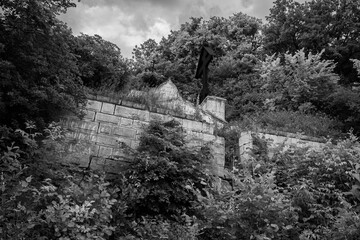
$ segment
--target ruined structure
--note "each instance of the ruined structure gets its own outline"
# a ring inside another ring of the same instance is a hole
[[[64,120],[64,124],[70,131],[67,138],[75,140],[70,149],[81,154],[79,158],[70,160],[74,163],[83,167],[87,167],[109,171],[116,172],[121,165],[122,161],[126,161],[127,150],[136,148],[139,144],[139,138],[143,130],[143,127],[148,125],[151,120],[168,121],[174,120],[179,121],[186,132],[187,140],[189,146],[201,146],[205,144],[209,144],[213,157],[212,168],[214,173],[221,176],[223,173],[225,158],[225,142],[223,138],[219,137],[214,134],[214,129],[222,127],[225,122],[225,99],[212,96],[208,96],[198,107],[180,97],[177,87],[169,80],[156,88],[152,89],[147,92],[133,91],[125,97],[119,98],[113,98],[102,96],[89,95],[85,111],[86,113],[85,117],[81,120],[71,117]]]
[[[326,142],[324,139],[295,134],[284,132],[278,131],[256,132],[246,131],[248,132],[242,132],[239,139],[239,151],[240,161],[246,161],[252,158],[252,152],[255,147],[255,140],[256,138],[266,143],[267,156],[271,159],[276,151],[285,151],[292,146],[303,148],[308,147],[315,150],[319,150],[323,147]]]

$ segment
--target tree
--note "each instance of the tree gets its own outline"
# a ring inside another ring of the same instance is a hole
[[[158,49],[158,43],[153,39],[148,39],[138,47],[137,44],[133,50],[133,57],[136,62],[136,67],[138,71],[152,70],[153,72],[155,64],[159,62],[158,58],[157,53],[158,55],[157,47]]]
[[[14,1],[8,0],[0,2],[0,78],[0,123],[14,126],[18,126],[25,123],[25,120],[34,120],[41,124],[55,119],[63,112],[70,111],[79,113],[78,106],[84,99],[81,81],[78,77],[78,70],[75,57],[69,49],[74,40],[71,32],[65,24],[55,18],[61,12],[65,12],[67,8],[76,6],[69,0],[62,0],[40,1],[36,0]]]
[[[195,73],[201,48],[204,43],[208,44],[214,51],[216,56],[212,62],[210,74],[209,78],[213,85],[214,93],[217,86],[226,82],[225,76],[234,75],[226,73],[226,69],[236,74],[240,71],[236,70],[238,66],[245,67],[241,62],[245,62],[245,55],[252,54],[256,56],[260,50],[259,46],[261,42],[260,33],[261,21],[242,13],[237,13],[229,18],[213,17],[206,21],[201,18],[191,18],[189,22],[182,24],[179,30],[171,32],[166,39],[165,37],[157,44],[152,40],[147,41],[139,47],[134,48],[135,58],[137,62],[141,63],[142,71],[149,70],[154,71],[166,78],[172,77],[182,94],[195,102],[201,86],[199,81],[194,78]],[[235,64],[225,66],[228,60]],[[213,70],[217,74],[212,74]]]
[[[116,91],[120,90],[126,83],[130,74],[130,70],[127,61],[123,58],[119,47],[112,43],[103,39],[100,35],[89,36],[85,34],[82,34],[75,38],[76,44],[73,50],[76,55],[81,79],[85,86],[95,89],[104,88],[108,89],[111,88]]]
[[[299,110],[304,111],[321,109],[321,105],[324,98],[330,94],[335,88],[339,79],[338,75],[334,73],[335,64],[329,60],[322,60],[321,57],[324,51],[317,54],[310,54],[306,55],[303,48],[293,54],[285,53],[283,61],[274,54],[266,57],[265,61],[262,62],[260,69],[262,90],[271,95],[267,100],[269,108],[285,110]]]
[[[355,82],[359,82],[359,78],[353,68],[350,59],[360,57],[360,24],[360,2],[356,0],[348,0],[344,1],[332,0],[315,0],[307,2],[301,4],[293,0],[276,0],[274,6],[270,10],[270,14],[267,18],[269,24],[265,27],[264,34],[265,35],[264,44],[265,49],[271,54],[276,53],[294,52],[303,48],[308,52],[317,53],[324,49],[323,59],[334,60],[337,65],[334,71],[341,76],[340,82],[346,85]]]
[[[209,163],[210,155],[208,148],[204,146],[200,149],[190,148],[186,145],[184,131],[179,123],[175,121],[162,123],[154,121],[150,123],[141,137],[139,147],[136,151],[130,164],[126,169],[124,174],[127,180],[122,183],[128,190],[124,196],[128,202],[128,213],[132,215],[135,219],[140,219],[148,216],[174,220],[181,222],[181,216],[185,214],[192,216],[195,214],[200,214],[196,208],[197,199],[195,190],[200,191],[206,187],[210,180],[205,165]]]

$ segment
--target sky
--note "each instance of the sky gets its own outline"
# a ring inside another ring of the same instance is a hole
[[[242,12],[247,14],[264,20],[273,4],[273,0],[169,0],[82,0],[76,3],[78,7],[69,9],[68,12],[60,17],[61,20],[67,23],[75,35],[82,33],[90,35],[97,34],[106,40],[116,44],[121,50],[122,55],[127,58],[131,58],[133,48],[150,38],[155,39],[158,43],[163,36],[167,37],[171,30],[178,30],[181,24],[189,21],[189,17],[202,17],[207,20],[212,16],[216,16],[229,17],[235,13]],[[305,0],[298,0],[299,3]]]

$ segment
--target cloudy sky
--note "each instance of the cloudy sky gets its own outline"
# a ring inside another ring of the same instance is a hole
[[[274,0],[81,0],[75,8],[69,9],[67,13],[61,17],[72,29],[75,36],[81,32],[90,35],[98,34],[103,38],[118,45],[120,48],[123,56],[129,58],[132,56],[131,52],[135,45],[138,45],[150,38],[154,39],[157,41],[161,40],[162,36],[167,36],[171,30],[177,30],[181,24],[189,20],[190,17],[197,17],[201,16],[207,19],[212,16],[218,16],[229,17],[234,13],[241,12],[263,19],[268,15]],[[303,2],[304,0],[298,1]]]

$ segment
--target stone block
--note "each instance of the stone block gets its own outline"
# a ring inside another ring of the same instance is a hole
[[[95,135],[91,136],[90,140],[93,142],[103,145],[112,146],[117,146],[116,138],[110,136],[104,135]]]
[[[122,100],[121,105],[126,106],[132,108],[135,103],[131,102],[132,101]]]
[[[97,112],[99,112],[100,111],[102,106],[102,102],[93,100],[88,100],[85,108],[89,110],[93,110]]]
[[[84,132],[94,133],[98,131],[99,123],[94,122],[82,121],[71,121],[69,125],[70,128],[75,130],[76,129],[86,130]]]
[[[203,132],[203,126],[202,122],[195,121],[191,121],[190,119],[191,124],[190,126],[193,131],[202,132]]]
[[[93,155],[98,156],[99,150],[99,145],[92,144],[90,148],[90,154]]]
[[[163,120],[164,118],[164,122],[168,122],[173,120],[177,120],[173,117],[175,116],[170,115],[166,114],[168,115],[164,115]]]
[[[93,159],[92,157],[91,165],[91,169],[96,170],[104,170],[105,164],[106,166],[106,161],[104,157],[94,157]]]
[[[129,138],[123,137],[121,136],[116,138],[117,145],[121,148],[127,147],[131,147],[131,141],[133,141]]]
[[[138,120],[133,120],[133,128],[140,130],[141,130],[148,126],[149,124],[149,122],[142,121]]]
[[[138,109],[145,110],[146,109],[146,105],[145,104],[135,103],[134,103],[132,107]]]
[[[127,157],[126,150],[125,152],[123,148],[114,148],[112,153],[112,157],[117,158],[125,158]]]
[[[148,111],[135,109],[122,106],[116,106],[115,111],[115,115],[136,120],[149,121],[149,113]]]
[[[88,155],[81,155],[83,156],[79,156],[77,159],[77,164],[78,164],[80,168],[88,168],[90,164],[90,156]]]
[[[216,140],[216,137],[213,135],[204,133],[202,136],[203,136],[203,140],[207,142],[214,141]]]
[[[163,108],[156,108],[156,112],[160,114],[165,115],[170,111]]]
[[[120,120],[120,118],[116,116],[102,113],[97,113],[95,119],[96,121],[105,122],[111,123],[118,124]]]
[[[99,146],[99,149],[98,156],[103,157],[108,157],[112,155],[113,149],[114,148],[103,146]]]
[[[133,119],[120,117],[120,121],[119,125],[122,126],[132,126],[133,124],[134,119],[133,121]]]
[[[136,129],[129,128],[125,127],[118,127],[114,128],[114,135],[125,137],[133,139],[135,139],[136,133]]]
[[[182,128],[184,128],[183,123],[183,121],[184,119],[176,117],[172,118],[182,126]],[[185,128],[184,130],[186,130]]]
[[[204,142],[200,140],[193,140],[195,139],[191,140],[188,142],[187,142],[186,146],[189,147],[198,147],[202,146]]]
[[[76,143],[78,144],[72,144],[70,150],[75,153],[78,154],[94,155],[97,156],[99,148],[99,146],[94,144],[90,144],[90,143],[85,144],[81,142]]]
[[[163,122],[165,117],[165,115],[157,113],[151,112],[149,114],[150,121],[158,121]]]
[[[89,141],[91,136],[92,135],[84,133],[78,132],[76,132],[75,135],[75,139],[83,141]]]
[[[222,137],[216,137],[215,143],[221,146],[225,146],[225,139]]]
[[[198,132],[202,132],[202,123],[197,121],[187,120],[189,119],[183,119],[183,124],[182,124],[185,129],[188,130]]]
[[[114,128],[114,126],[117,126],[113,124],[103,123],[105,122],[100,122],[99,129],[98,128],[98,133],[111,134]]]
[[[84,119],[87,120],[94,121],[96,113],[95,111],[87,110],[83,111],[85,112]]]
[[[214,132],[214,126],[210,125],[212,124],[206,123],[202,123],[202,132],[210,134],[213,134]]]
[[[115,104],[107,103],[103,103],[102,105],[101,112],[104,113],[110,114],[113,115],[115,110]]]
[[[204,137],[202,133],[194,132],[188,132],[185,136],[185,138],[187,142],[198,141],[203,141]]]

